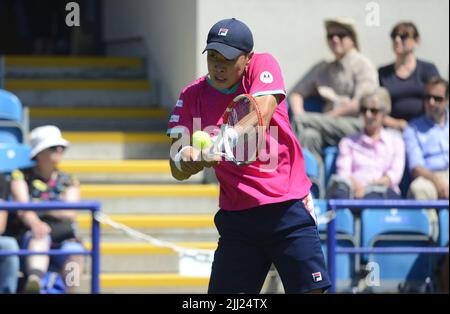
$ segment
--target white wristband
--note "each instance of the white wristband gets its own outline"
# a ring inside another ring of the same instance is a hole
[[[173,160],[174,160],[174,164],[177,169],[181,172],[183,171],[181,167],[181,162],[182,152],[187,149],[192,147],[190,146],[184,146],[175,156]]]

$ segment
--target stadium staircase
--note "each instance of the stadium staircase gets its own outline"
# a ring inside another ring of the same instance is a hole
[[[166,109],[157,106],[158,98],[157,87],[147,80],[145,60],[137,58],[102,57],[22,57],[6,57],[6,89],[16,94],[29,109],[30,129],[40,125],[49,124],[57,125],[63,132],[63,136],[72,143],[60,168],[79,177],[81,184],[81,195],[83,200],[95,199],[101,202],[103,211],[116,221],[156,238],[192,248],[214,249],[217,244],[218,235],[213,222],[213,216],[217,210],[218,188],[217,184],[203,184],[203,175],[199,174],[184,182],[178,182],[171,177],[168,161],[169,140],[164,133],[169,114]],[[121,231],[102,224],[101,263],[101,290],[105,293],[206,293],[208,277],[179,275],[179,257],[173,250],[159,247],[132,238]],[[90,247],[90,218],[87,213],[79,215],[78,222],[83,242]],[[84,277],[80,292],[89,292],[89,258]],[[273,283],[269,277],[263,290],[273,292]]]

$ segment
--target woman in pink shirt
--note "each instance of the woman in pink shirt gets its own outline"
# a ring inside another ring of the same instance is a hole
[[[403,174],[405,162],[405,152],[404,143],[399,133],[383,129],[383,120],[391,111],[391,100],[387,90],[383,87],[379,89],[362,97],[360,103],[360,111],[364,119],[364,127],[362,132],[342,139],[339,145],[339,153],[336,164],[337,172],[330,180],[327,193],[328,198],[378,198],[395,199],[400,198],[399,184]]]

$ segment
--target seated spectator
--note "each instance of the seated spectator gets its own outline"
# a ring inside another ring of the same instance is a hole
[[[322,149],[327,146],[336,146],[341,138],[359,132],[363,125],[362,119],[358,117],[359,110],[358,106],[360,98],[364,93],[372,91],[378,87],[378,75],[376,69],[372,63],[358,51],[358,42],[354,24],[352,20],[345,18],[338,18],[325,21],[328,42],[328,46],[335,56],[335,60],[331,62],[322,62],[314,67],[293,89],[289,97],[289,102],[293,115],[294,125],[300,144],[314,154],[319,163],[321,177],[323,173]],[[320,96],[325,103],[321,113],[304,111],[304,99],[312,96]]]
[[[19,271],[19,257],[16,255],[12,255],[10,256],[0,256],[0,294],[6,293],[10,294],[16,292],[17,288],[17,284],[18,280],[17,275]],[[0,251],[10,251],[19,250],[18,245],[15,239],[11,237],[2,236],[5,230],[6,226],[8,212],[0,210]],[[6,179],[4,175],[0,173],[0,202],[6,199],[7,193],[7,183]]]
[[[403,174],[405,163],[405,153],[403,140],[399,134],[383,129],[383,119],[390,112],[391,106],[390,98],[387,90],[382,87],[373,92],[365,95],[361,98],[360,111],[364,121],[364,127],[362,132],[342,139],[339,145],[339,154],[337,158],[337,174],[331,177],[328,189],[328,199],[339,198],[348,199],[352,198],[381,199],[396,199],[400,198],[399,184]]]
[[[426,83],[424,100],[425,114],[416,119],[412,120],[404,132],[404,136],[409,170],[413,178],[408,194],[410,198],[425,200],[442,199],[448,199],[449,195],[449,125],[448,99],[449,93],[448,86],[448,82],[441,78],[435,77]]]
[[[380,85],[388,89],[392,100],[392,110],[390,115],[385,117],[384,122],[385,126],[403,131],[406,127],[409,121],[420,116],[424,113],[423,100],[423,94],[425,83],[434,76],[439,76],[438,70],[434,64],[418,59],[415,55],[415,49],[419,46],[420,42],[419,33],[416,26],[410,22],[403,22],[396,25],[391,32],[391,37],[396,58],[395,63],[379,68],[379,75]]]
[[[45,126],[34,129],[31,133],[31,157],[38,163],[32,168],[12,171],[11,193],[14,200],[22,202],[57,201],[75,202],[80,200],[79,183],[73,178],[59,171],[57,167],[69,142],[62,138],[60,130],[54,126]],[[35,251],[46,251],[50,249],[57,249],[75,251],[84,249],[75,235],[74,223],[76,218],[76,211],[68,210],[61,211],[48,211],[44,212],[24,211],[20,212],[8,222],[8,229],[19,241],[22,247]],[[41,280],[49,268],[49,262],[66,278],[67,272],[74,269],[66,269],[65,265],[69,262],[77,262],[79,267],[77,273],[81,275],[83,263],[83,256],[55,256],[50,259],[43,254],[26,257],[25,270],[28,276],[25,286],[25,293],[39,293],[41,289]],[[68,292],[73,292],[75,287],[69,287]]]

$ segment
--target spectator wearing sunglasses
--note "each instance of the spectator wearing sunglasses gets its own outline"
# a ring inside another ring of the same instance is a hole
[[[300,81],[293,89],[289,97],[289,104],[293,113],[294,127],[301,145],[311,151],[319,162],[320,171],[323,176],[322,148],[337,145],[342,137],[357,133],[362,129],[363,124],[362,119],[358,117],[359,111],[358,104],[363,94],[375,90],[378,86],[378,74],[375,67],[370,60],[359,52],[358,40],[353,20],[346,18],[337,18],[324,21],[327,34],[327,43],[336,60],[329,62],[322,62],[315,66]],[[305,112],[304,105],[304,99],[318,95],[323,101],[324,105],[319,112]]]
[[[449,118],[448,105],[449,91],[448,82],[441,78],[435,77],[425,84],[424,100],[425,114],[418,118],[411,121],[404,132],[404,136],[409,170],[413,178],[408,194],[410,198],[419,199],[449,199]]]
[[[58,170],[57,166],[62,159],[65,150],[69,144],[62,136],[60,130],[54,126],[44,126],[34,129],[31,133],[31,158],[36,161],[35,166],[31,168],[16,170],[11,173],[11,193],[13,200],[21,202],[58,201],[76,202],[80,200],[79,184],[76,179]],[[16,214],[12,214],[8,220],[7,233],[15,237],[23,248],[35,251],[46,251],[50,249],[58,249],[70,251],[82,251],[83,247],[77,238],[75,227],[76,211],[71,210],[38,212],[32,211],[21,211]],[[25,293],[40,293],[42,279],[48,270],[59,272],[65,279],[67,275],[65,265],[69,262],[76,262],[80,268],[78,274],[82,274],[83,256],[69,256],[63,255],[57,256],[33,255],[25,259],[25,271],[27,278],[24,288]],[[73,292],[73,289],[68,289],[68,292]]]
[[[388,91],[384,88],[378,88],[376,91],[366,94],[361,98],[360,107],[360,112],[364,122],[363,130],[359,133],[342,139],[339,144],[339,154],[336,161],[337,173],[331,177],[327,192],[329,198],[356,199],[400,199],[399,185],[404,171],[405,159],[405,150],[403,140],[398,133],[383,128],[383,120],[390,111],[391,107],[391,101]]]
[[[384,119],[384,126],[403,131],[411,120],[418,117],[424,113],[423,100],[422,100],[425,83],[434,76],[440,76],[435,64],[418,59],[415,54],[415,49],[420,45],[420,36],[417,28],[412,22],[401,22],[394,27],[390,35],[392,42],[393,50],[396,56],[395,62],[386,66],[379,68],[379,75],[380,85],[385,87],[389,90],[392,101],[392,113]]]

